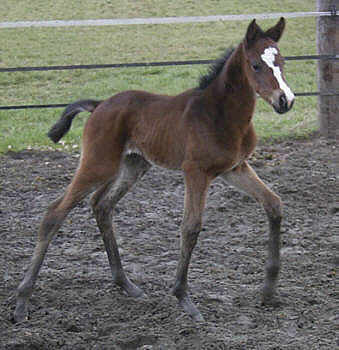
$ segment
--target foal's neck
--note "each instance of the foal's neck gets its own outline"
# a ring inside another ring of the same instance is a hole
[[[246,59],[244,56],[243,46],[242,42],[235,50],[227,61],[222,71],[218,77],[210,87],[210,91],[208,93],[210,99],[214,99],[221,117],[225,119],[225,122],[229,123],[231,122],[235,124],[239,127],[243,124],[244,128],[248,125],[254,112],[256,97],[255,91],[251,85],[247,76],[245,67]]]

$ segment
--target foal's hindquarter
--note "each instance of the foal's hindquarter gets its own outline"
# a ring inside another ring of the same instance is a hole
[[[187,276],[191,256],[199,235],[208,187],[212,180],[220,176],[228,183],[242,190],[262,204],[268,216],[270,227],[266,273],[263,295],[264,302],[269,301],[273,296],[279,271],[281,204],[280,200],[258,177],[246,161],[255,147],[256,139],[251,120],[255,105],[255,92],[244,74],[243,44],[240,44],[229,60],[224,73],[205,90],[193,89],[174,97],[151,94],[139,91],[130,91],[118,94],[103,102],[96,108],[87,122],[84,130],[82,154],[78,170],[63,196],[50,205],[39,229],[37,243],[31,263],[18,289],[17,305],[14,316],[17,321],[23,320],[27,314],[27,305],[50,241],[72,208],[90,192],[96,190],[91,201],[96,220],[103,239],[114,281],[130,296],[138,297],[143,294],[142,290],[128,279],[122,267],[117,244],[112,227],[112,214],[114,206],[145,173],[153,163],[170,169],[181,169],[184,175],[185,187],[184,211],[181,229],[181,239],[180,254],[173,291],[183,309],[195,320],[203,320],[202,315],[189,298]],[[224,82],[220,83],[219,79],[229,80],[238,89],[220,89],[228,85]],[[231,74],[233,66],[237,66],[236,76]]]

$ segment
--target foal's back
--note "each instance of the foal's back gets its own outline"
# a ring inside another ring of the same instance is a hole
[[[176,169],[180,168],[185,157],[187,142],[194,127],[194,119],[192,111],[202,98],[198,89],[192,89],[175,96],[162,95],[133,90],[118,93],[105,101],[98,106],[86,123],[83,136],[83,145],[85,153],[101,154],[107,152],[112,155],[131,152],[142,154],[148,161],[164,167]]]

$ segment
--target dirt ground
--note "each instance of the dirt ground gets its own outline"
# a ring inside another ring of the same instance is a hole
[[[0,158],[0,349],[122,349],[334,349],[339,345],[336,338],[339,317],[335,281],[338,262],[336,236],[339,227],[335,159],[338,155],[335,144],[314,136],[311,140],[293,141],[259,146],[251,162],[260,177],[280,195],[284,203],[282,266],[279,288],[279,304],[275,306],[262,306],[259,297],[264,275],[263,271],[266,254],[267,222],[263,209],[251,199],[228,186],[218,179],[211,186],[204,218],[204,227],[193,255],[189,276],[191,293],[205,319],[204,323],[194,323],[178,306],[175,298],[170,294],[178,258],[179,236],[184,188],[181,173],[153,167],[142,180],[117,206],[114,221],[124,266],[132,280],[142,287],[148,297],[143,299],[131,299],[113,285],[104,247],[87,200],[73,210],[59,233],[52,242],[31,300],[29,320],[19,324],[12,324],[12,315],[15,305],[15,290],[22,277],[33,250],[37,228],[48,203],[60,195],[72,176],[80,155],[59,152],[35,151],[10,152]]]

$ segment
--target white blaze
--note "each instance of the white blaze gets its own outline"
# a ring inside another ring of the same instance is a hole
[[[273,47],[268,47],[270,48],[266,48],[264,52],[261,56],[262,60],[272,69],[274,75],[278,82],[280,88],[285,94],[288,101],[289,102],[291,102],[295,97],[293,93],[289,87],[285,82],[282,77],[281,71],[279,67],[274,65],[275,57],[278,53],[277,49]]]

